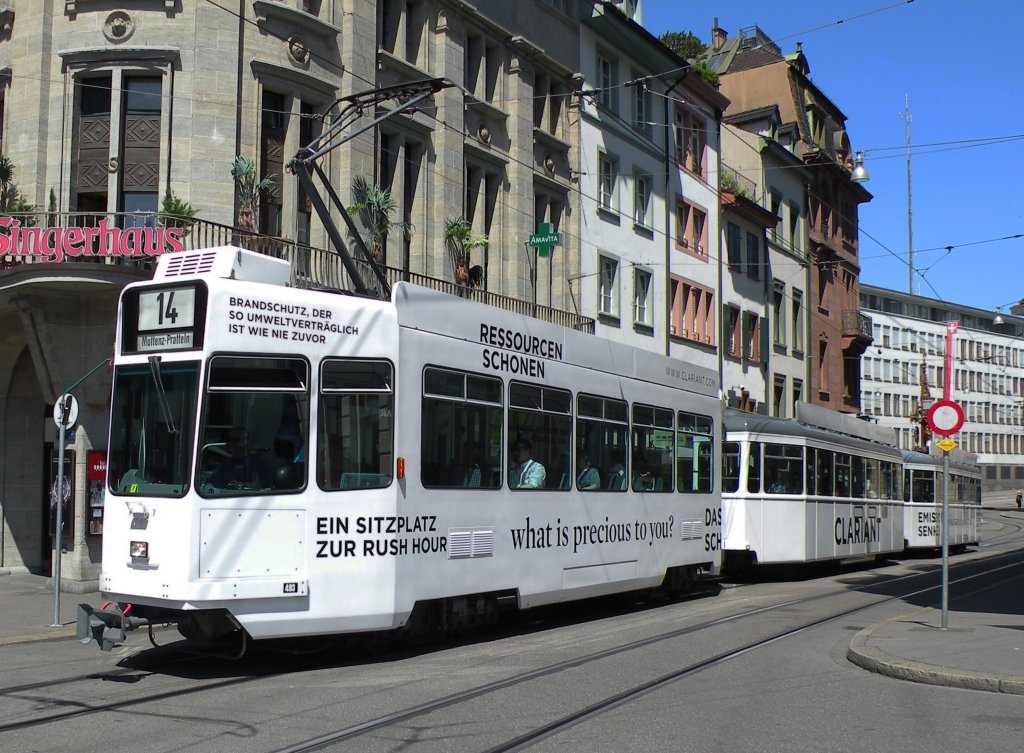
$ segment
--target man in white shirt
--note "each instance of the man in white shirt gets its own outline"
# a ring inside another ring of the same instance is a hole
[[[512,454],[514,464],[510,471],[510,488],[537,489],[544,488],[546,473],[544,466],[531,458],[532,444],[527,440],[521,439],[514,444]]]

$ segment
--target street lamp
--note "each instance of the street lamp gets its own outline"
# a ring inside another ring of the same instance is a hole
[[[863,183],[869,181],[869,175],[864,165],[863,151],[857,150],[855,154],[854,168],[851,174],[851,180],[858,183]]]

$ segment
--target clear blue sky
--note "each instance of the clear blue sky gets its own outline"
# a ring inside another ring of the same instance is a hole
[[[875,198],[860,209],[862,282],[902,291],[908,290],[905,125],[899,114],[910,96],[914,266],[923,274],[915,274],[914,293],[986,309],[1024,299],[1024,238],[958,247],[965,244],[1024,233],[1024,46],[1017,37],[1024,29],[1024,4],[1018,0],[989,0],[967,3],[957,0],[838,0],[815,4],[800,0],[732,0],[720,3],[702,3],[689,0],[644,0],[644,25],[655,35],[671,30],[691,31],[708,43],[715,15],[732,37],[742,28],[757,24],[788,53],[801,41],[814,82],[844,111],[853,148],[865,150],[870,180],[865,185]],[[1005,143],[974,147],[924,146],[933,143],[1020,135]],[[899,257],[895,257],[864,234],[868,232]]]

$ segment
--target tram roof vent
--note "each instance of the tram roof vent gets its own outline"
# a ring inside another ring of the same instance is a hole
[[[221,246],[166,254],[159,258],[154,279],[158,280],[188,277],[209,276],[235,280],[285,286],[290,285],[291,275],[290,264],[286,261],[232,246]]]

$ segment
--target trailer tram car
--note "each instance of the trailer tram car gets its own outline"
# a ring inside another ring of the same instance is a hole
[[[894,444],[895,437],[885,429],[823,409],[800,404],[797,421],[726,410],[722,501],[725,568],[737,570],[750,565],[797,563],[861,558],[904,551],[901,456]]]
[[[943,474],[941,458],[918,452],[903,450],[905,536],[907,549],[936,549],[942,547],[942,514]],[[948,546],[962,550],[968,545],[978,543],[978,519],[981,502],[981,468],[975,464],[951,460],[949,470],[949,511]]]
[[[164,255],[152,282],[128,285],[120,301],[115,357],[101,584],[107,609],[81,608],[79,634],[109,649],[135,627],[173,621],[187,638],[213,637],[240,630],[243,639],[458,626],[489,621],[503,603],[520,608],[659,586],[678,588],[719,569],[721,536],[718,479],[721,412],[715,373],[544,322],[404,283],[395,284],[390,300],[290,288],[288,264],[230,246]]]

